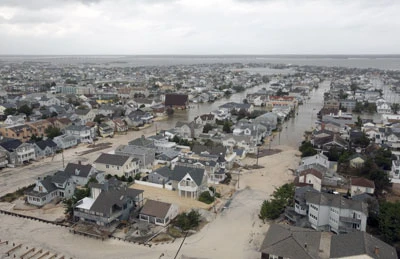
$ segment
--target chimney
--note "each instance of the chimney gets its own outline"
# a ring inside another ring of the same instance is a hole
[[[374,250],[374,254],[378,256],[379,254],[379,247],[377,246],[375,246]]]
[[[304,249],[307,250],[308,248],[308,247],[307,243],[304,243]]]
[[[82,164],[80,159],[78,162],[79,166],[80,165]]]

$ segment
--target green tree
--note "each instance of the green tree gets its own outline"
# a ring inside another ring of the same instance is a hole
[[[400,108],[400,104],[398,103],[393,103],[391,106],[392,111],[394,114],[398,114],[396,113],[398,112]]]
[[[259,215],[259,218],[265,222],[265,220],[273,220],[278,218],[281,214],[284,208],[282,206],[277,200],[264,200],[264,202],[262,203]]]
[[[392,202],[384,202],[380,204],[380,212],[378,216],[379,227],[380,233],[383,237],[386,242],[391,243],[396,242],[400,240],[400,202],[390,203]]]
[[[223,132],[227,133],[231,133],[231,122],[230,122],[226,120],[223,125]]]
[[[259,218],[263,220],[263,221],[268,220],[272,220],[278,218],[284,211],[285,207],[289,206],[293,206],[293,199],[295,191],[294,183],[285,184],[278,188],[276,188],[270,200],[266,200],[262,203],[259,215]]]
[[[214,128],[213,127],[211,124],[208,123],[204,125],[203,129],[203,133],[207,133]]]
[[[205,191],[201,193],[198,200],[207,204],[212,204],[210,203],[214,202],[215,198],[211,195],[209,191]]]
[[[105,117],[105,116],[101,114],[97,114],[94,119],[93,121],[97,123],[97,124],[101,124],[103,120]]]
[[[27,115],[25,116],[30,116],[32,113],[32,108],[30,107],[26,104],[22,105],[22,106],[18,108],[18,112],[21,113],[23,113]]]
[[[312,156],[318,153],[316,151],[311,143],[312,142],[307,141],[303,141],[301,147],[300,145],[299,150],[302,154],[301,157],[305,157]]]
[[[4,115],[8,116],[9,115],[15,115],[17,113],[17,109],[13,108],[6,108],[4,111]]]
[[[45,135],[46,134],[48,138],[52,139],[58,136],[62,135],[62,133],[60,129],[56,127],[52,126],[48,127],[45,131]]]
[[[187,230],[193,229],[199,226],[200,220],[200,215],[197,211],[193,210],[192,210],[188,213],[182,213],[178,215],[174,221],[174,225],[180,228],[184,231],[189,231]]]
[[[363,125],[363,123],[361,118],[358,114],[357,119],[356,123],[355,121],[355,125],[358,129],[362,129],[361,128]]]
[[[354,113],[361,113],[364,109],[364,107],[362,103],[357,101],[354,109],[353,110]]]

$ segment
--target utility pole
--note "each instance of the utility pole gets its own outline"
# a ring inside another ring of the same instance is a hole
[[[64,159],[64,153],[63,155],[64,151],[63,149],[61,153],[62,154],[62,158],[63,168],[65,168],[65,165],[64,162],[65,164]]]

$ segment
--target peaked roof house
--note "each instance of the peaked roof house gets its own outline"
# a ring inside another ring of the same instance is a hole
[[[355,177],[350,179],[350,188],[351,196],[356,195],[362,194],[363,193],[374,194],[375,188],[375,182],[362,177]]]
[[[262,259],[281,258],[287,258],[310,259],[321,258],[320,252],[321,232],[310,229],[296,227],[285,225],[272,224],[269,228],[260,249]],[[322,251],[326,253],[330,251]]]
[[[334,259],[345,258],[375,258],[394,259],[398,258],[397,253],[395,248],[373,236],[367,233],[363,232],[353,232],[348,234],[336,235],[332,236],[331,240],[330,251],[330,258]]]
[[[163,202],[159,201],[153,200],[148,199],[141,210],[139,215],[139,219],[142,221],[148,222],[157,225],[165,226],[178,215],[178,212],[179,208],[177,205]]]
[[[37,142],[32,143],[34,147],[36,156],[38,158],[42,158],[47,156],[51,156],[55,154],[58,149],[58,147],[56,143],[52,140],[51,139],[47,139],[45,140],[41,140]]]
[[[37,178],[35,185],[32,189],[26,191],[26,201],[30,204],[38,206],[42,206],[49,203],[55,199],[65,198],[69,198],[73,196],[75,189],[75,184],[71,178],[62,171],[58,171],[52,176],[47,176],[44,178]]]
[[[112,154],[102,153],[94,162],[96,169],[103,171],[107,174],[129,177],[134,177],[139,171],[139,159],[129,156]]]
[[[94,222],[98,225],[104,226],[108,226],[117,221],[123,220],[127,220],[131,217],[131,212],[136,211],[143,206],[143,190],[140,190],[129,188],[123,183],[112,178],[111,179],[102,184],[90,184],[91,192],[91,196],[80,200],[74,207],[74,219],[82,221]]]
[[[177,165],[172,168],[172,169],[166,166],[158,169],[152,172],[149,176],[149,182],[160,184],[164,184],[171,185],[173,189],[178,190],[179,196],[188,197],[193,199],[197,199],[201,193],[207,189],[207,175],[204,168],[199,168]]]
[[[36,159],[35,149],[31,143],[22,143],[20,140],[16,139],[3,139],[0,143],[0,150],[6,151],[8,159],[8,163],[14,165],[21,165],[25,163]]]
[[[187,94],[166,94],[165,97],[165,104],[164,102],[165,107],[169,107],[175,109],[185,109],[188,107],[189,103],[189,99]]]

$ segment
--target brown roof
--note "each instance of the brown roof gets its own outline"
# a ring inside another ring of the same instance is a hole
[[[351,178],[351,185],[356,186],[366,187],[369,188],[375,188],[375,186],[374,181],[369,180],[365,178],[359,177],[353,177],[355,178]]]
[[[188,95],[186,94],[166,94],[165,99],[165,106],[186,106],[188,102]]]
[[[146,203],[144,205],[140,213],[146,215],[155,217],[160,218],[165,218],[171,206],[171,204],[169,203],[162,202],[148,199]]]
[[[304,171],[300,172],[300,176],[304,176],[308,174],[311,174],[319,178],[320,179],[322,179],[323,175],[322,177],[322,173],[317,170],[313,168],[308,168],[310,169],[302,170]]]

